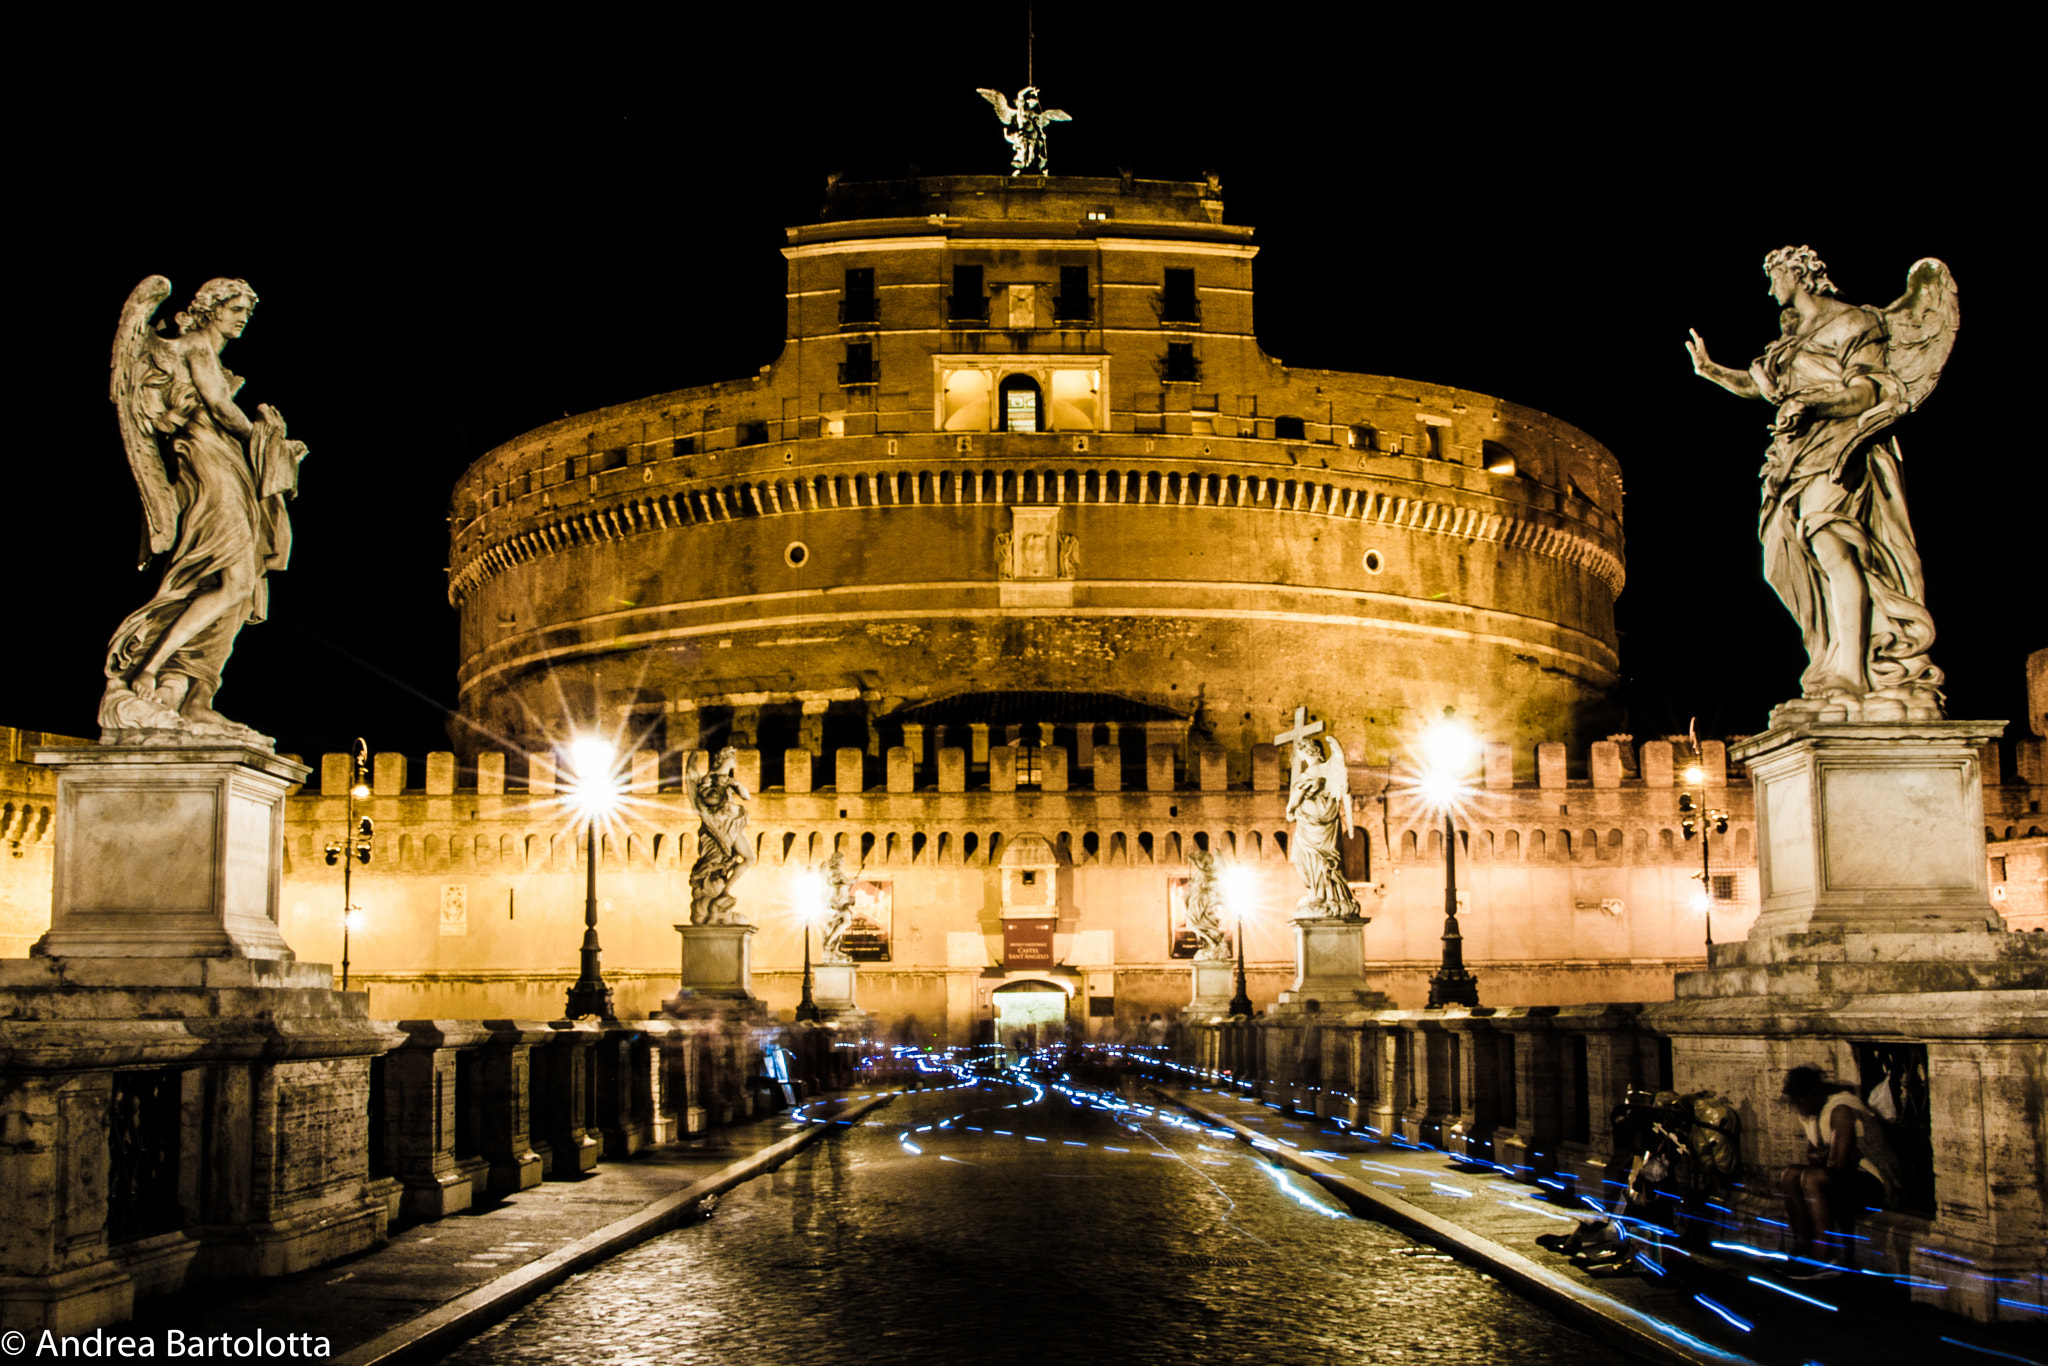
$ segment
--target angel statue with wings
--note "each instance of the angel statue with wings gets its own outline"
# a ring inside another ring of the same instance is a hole
[[[1935,633],[1902,485],[1900,448],[1888,429],[1932,393],[1954,342],[1959,317],[1956,284],[1943,262],[1929,258],[1912,265],[1904,295],[1884,309],[1841,302],[1817,253],[1802,245],[1772,251],[1763,261],[1773,299],[1781,306],[1781,334],[1746,371],[1714,363],[1696,330],[1687,344],[1695,372],[1737,395],[1777,406],[1762,482],[1759,530],[1766,578],[1800,626],[1810,661],[1801,678],[1801,697],[1773,709],[1771,724],[1802,720],[1898,721],[1941,718],[1943,673],[1927,657]]]
[[[288,439],[282,415],[262,404],[253,422],[235,402],[244,381],[224,368],[220,356],[227,342],[241,335],[258,300],[253,288],[238,278],[209,280],[176,318],[177,334],[167,335],[151,320],[173,286],[162,276],[151,276],[136,287],[124,306],[113,349],[111,389],[131,469],[141,494],[147,529],[140,568],[165,555],[156,596],[122,622],[108,648],[100,719],[103,743],[224,739],[270,747],[270,740],[212,710],[223,666],[243,625],[264,620],[267,610],[266,572],[286,567],[292,542],[285,500],[295,496],[304,443]]]
[[[1000,91],[982,88],[977,91],[994,107],[1005,130],[1004,136],[1012,149],[1012,177],[1022,175],[1035,164],[1036,173],[1042,175],[1047,173],[1047,151],[1046,126],[1052,122],[1071,121],[1071,116],[1062,110],[1046,110],[1041,105],[1037,86],[1028,86],[1019,91],[1014,107]]]
[[[1222,925],[1221,914],[1223,907],[1222,881],[1214,853],[1198,848],[1189,855],[1190,871],[1184,895],[1185,926],[1199,940],[1195,956],[1199,962],[1227,961],[1232,955]]]
[[[1292,754],[1292,779],[1285,815],[1294,825],[1289,857],[1308,888],[1295,910],[1296,919],[1321,918],[1356,919],[1363,915],[1343,874],[1342,839],[1353,831],[1348,774],[1343,753],[1335,737],[1302,734],[1295,737]]]
[[[751,796],[737,776],[737,751],[728,745],[718,750],[708,772],[690,786],[693,806],[700,819],[697,852],[689,877],[692,895],[690,918],[693,925],[747,923],[745,918],[734,914],[737,902],[730,889],[755,858],[747,837],[748,813],[744,803]]]

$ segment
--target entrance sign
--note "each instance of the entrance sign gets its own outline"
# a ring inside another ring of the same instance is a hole
[[[1004,967],[1011,968],[1054,967],[1053,942],[1056,920],[1048,917],[1004,919]]]

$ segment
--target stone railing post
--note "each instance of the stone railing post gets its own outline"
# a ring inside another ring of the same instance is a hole
[[[543,1160],[535,1150],[530,1128],[532,1048],[552,1036],[546,1024],[532,1021],[496,1020],[482,1023],[489,1036],[478,1052],[477,1101],[479,1112],[478,1138],[481,1154],[488,1163],[484,1187],[492,1197],[502,1197],[537,1185],[544,1179]]]
[[[447,1020],[410,1020],[398,1022],[406,1040],[386,1057],[385,1071],[387,1135],[386,1146],[391,1172],[403,1185],[402,1215],[411,1222],[433,1220],[470,1208],[477,1183],[491,1165],[475,1147],[475,1054],[466,1065],[459,1055],[488,1040],[488,1031],[474,1022]]]
[[[602,1030],[595,1022],[559,1022],[549,1025],[550,1036],[532,1055],[530,1121],[536,1149],[544,1158],[549,1179],[571,1179],[593,1169],[600,1158],[600,1146],[587,1111],[587,1071],[592,1064],[590,1055]]]

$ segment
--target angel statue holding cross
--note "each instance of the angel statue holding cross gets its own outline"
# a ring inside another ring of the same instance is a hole
[[[1353,829],[1348,774],[1342,749],[1333,736],[1322,735],[1324,722],[1307,722],[1305,708],[1297,707],[1293,727],[1275,736],[1275,745],[1291,746],[1291,780],[1285,816],[1295,825],[1288,854],[1308,890],[1296,905],[1295,919],[1359,919],[1364,916],[1344,877],[1342,841]]]

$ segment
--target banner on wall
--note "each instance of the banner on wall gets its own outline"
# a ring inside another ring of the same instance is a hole
[[[1054,966],[1054,932],[1057,922],[1053,917],[1029,917],[1004,919],[1004,965],[1006,969],[1029,968],[1049,968]]]

